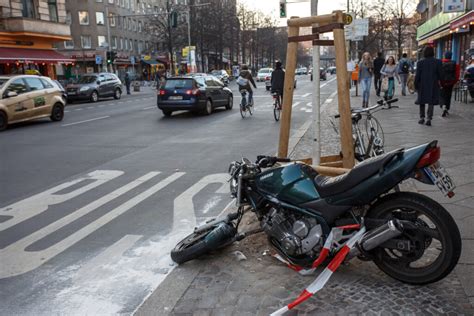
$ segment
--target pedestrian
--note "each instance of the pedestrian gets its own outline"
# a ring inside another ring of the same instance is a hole
[[[374,66],[374,86],[376,90],[376,93],[377,97],[380,97],[381,85],[381,74],[380,72],[385,63],[382,52],[378,52],[376,57],[373,62]]]
[[[442,117],[446,117],[449,113],[451,101],[453,86],[458,82],[460,70],[458,65],[453,61],[451,60],[452,56],[452,51],[446,51],[444,60],[442,58],[441,78],[440,105],[443,109]]]
[[[420,113],[420,117],[419,124],[425,124],[425,115],[427,116],[426,125],[431,127],[431,121],[433,117],[434,105],[439,105],[439,103],[441,72],[442,62],[434,57],[434,49],[430,45],[424,48],[423,54],[424,58],[417,63],[415,79],[415,87],[418,92],[417,101],[414,103],[419,105]],[[426,105],[428,105],[427,113],[425,114]]]
[[[279,95],[280,99],[280,107],[283,99],[284,82],[285,76],[285,72],[282,68],[282,63],[278,60],[275,64],[275,70],[272,72],[271,77],[271,91],[272,93],[276,93]]]
[[[368,107],[371,85],[374,66],[369,52],[365,52],[362,56],[361,62],[359,63],[358,72],[358,79],[360,83],[361,81],[363,103],[361,107]]]
[[[389,56],[387,59],[386,63],[384,65],[381,70],[382,80],[382,81],[386,80],[386,87],[382,90],[386,89],[384,92],[384,100],[388,100],[392,99],[395,91],[395,76],[400,84],[400,79],[397,72],[397,65],[393,56]]]
[[[161,82],[161,75],[159,69],[157,72],[156,70],[155,77],[155,84],[158,90],[159,88],[160,90]]]
[[[124,79],[127,92],[128,95],[132,94],[130,92],[130,88],[131,82],[130,77],[128,72],[126,72],[125,77]]]
[[[398,74],[401,82],[402,88],[402,95],[406,97],[406,93],[407,83],[410,72],[413,72],[413,67],[410,61],[407,57],[407,53],[403,53],[402,57],[399,62],[398,65]]]
[[[464,72],[464,79],[467,85],[469,93],[470,93],[471,99],[474,99],[474,56],[471,56],[467,66]]]
[[[346,68],[347,66],[348,78],[348,87],[349,89],[353,86],[351,85],[352,79],[352,73],[355,69],[355,64],[353,60],[348,60]]]
[[[248,100],[249,104],[249,106],[253,106],[253,91],[250,85],[251,82],[255,89],[257,88],[251,72],[249,71],[249,67],[246,65],[242,65],[241,69],[242,69],[237,80],[237,84],[239,85],[239,91],[243,90],[247,90],[249,94]]]

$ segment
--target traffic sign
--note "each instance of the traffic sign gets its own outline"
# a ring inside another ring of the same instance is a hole
[[[131,56],[130,59],[131,64],[134,65],[135,63],[135,56]]]
[[[100,55],[95,55],[95,63],[99,65],[100,64],[102,64],[102,56]]]
[[[353,22],[354,18],[354,13],[348,13],[346,14],[345,15],[345,21],[344,21],[346,25],[350,25]]]

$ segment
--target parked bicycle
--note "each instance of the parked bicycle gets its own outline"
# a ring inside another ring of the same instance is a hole
[[[251,116],[253,114],[252,111],[253,111],[252,106],[249,102],[248,91],[245,89],[241,89],[240,92],[242,97],[240,105],[240,113],[243,119],[244,118],[245,118],[248,112]]]
[[[281,114],[282,107],[281,104],[281,94],[277,91],[272,93],[273,100],[274,102],[273,101],[274,110],[273,108],[274,117],[276,121],[279,121]]]
[[[398,101],[398,99],[392,99],[390,100],[379,100],[376,105],[366,108],[351,109],[352,117],[352,131],[354,143],[354,151],[355,157],[358,161],[362,161],[368,158],[380,155],[384,153],[384,135],[382,127],[380,123],[373,115],[375,113],[381,110],[387,110],[393,108],[398,108],[398,106],[392,106],[391,104]],[[336,132],[339,133],[338,130],[337,125],[331,118],[330,122]],[[340,114],[334,116],[335,119],[339,118]]]

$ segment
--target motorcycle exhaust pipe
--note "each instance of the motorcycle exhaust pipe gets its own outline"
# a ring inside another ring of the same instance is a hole
[[[384,243],[385,242],[402,234],[403,230],[403,225],[396,219],[394,219],[389,221],[385,224],[367,232],[361,239],[359,243],[360,248],[365,251],[369,251]]]

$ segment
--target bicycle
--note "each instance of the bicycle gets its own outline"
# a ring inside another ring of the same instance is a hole
[[[274,101],[273,106],[274,106],[273,110],[275,121],[279,121],[281,114],[282,107],[281,104],[281,95],[277,90],[276,92],[272,92],[272,96]]]
[[[241,89],[240,92],[242,96],[241,102],[240,105],[240,113],[243,119],[244,118],[245,118],[247,114],[247,111],[250,115],[254,114],[252,112],[252,107],[249,102],[248,97],[248,91],[245,89]]]
[[[352,130],[354,145],[354,151],[355,157],[359,162],[371,157],[377,156],[384,153],[384,135],[382,127],[380,123],[373,115],[375,113],[381,110],[387,110],[393,108],[398,108],[398,106],[392,106],[391,104],[398,101],[398,99],[393,99],[389,100],[379,100],[376,105],[366,108],[351,109],[352,117]],[[330,119],[330,122],[336,133],[339,133],[336,125],[334,121]],[[339,118],[340,114],[334,116],[335,119]],[[362,125],[365,132],[361,129]]]

